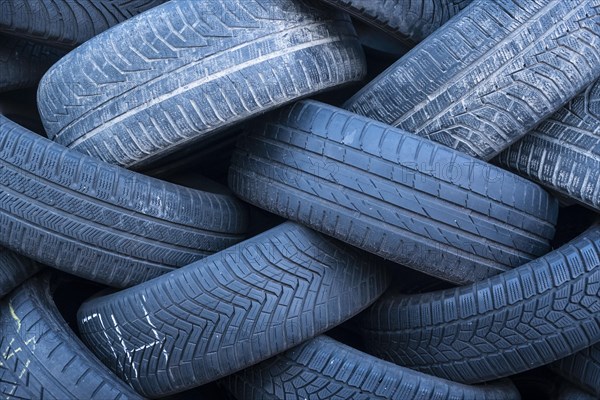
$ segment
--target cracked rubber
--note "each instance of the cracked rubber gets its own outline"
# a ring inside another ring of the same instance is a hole
[[[229,183],[234,192],[247,202],[310,227],[385,258],[447,281],[461,283],[473,282],[520,265],[546,253],[553,235],[559,204],[539,186],[504,170],[422,138],[335,107],[312,101],[301,101],[254,126],[249,133],[238,142],[229,173]]]
[[[543,122],[519,141],[500,154],[497,159],[499,164],[547,187],[567,197],[594,209],[600,211],[600,80],[597,80],[569,103]]]
[[[506,0],[498,1],[476,0],[348,100],[343,106],[351,111],[406,130],[482,159],[490,159],[520,138],[600,76],[600,0]]]
[[[396,38],[410,45],[421,41],[431,34],[469,4],[472,0],[421,0],[417,1],[403,0],[321,0],[341,9],[366,22],[375,26]]]
[[[365,343],[370,353],[401,365],[450,380],[466,383],[482,382],[507,376],[548,364],[582,350],[600,340],[600,227],[595,226],[569,243],[539,259],[494,277],[468,286],[420,295],[398,296],[392,294],[385,296],[367,312],[362,320]]]
[[[25,0],[2,0],[0,4],[0,32],[33,40],[54,46],[59,46],[65,48],[73,48],[113,26],[135,15],[165,2],[165,0]]]
[[[426,375],[376,358],[324,336],[318,336],[282,354],[225,378],[220,382],[238,400],[272,400],[321,399],[344,400],[348,399],[361,400],[379,399],[403,400],[517,400],[521,397],[513,384],[507,381],[478,386],[469,386]]]
[[[56,307],[52,297],[52,281],[49,274],[44,274],[26,282],[0,302],[0,394],[3,398],[14,399],[86,399],[107,400],[142,399],[133,390],[120,380],[92,354],[70,329]]]
[[[42,269],[42,266],[34,261],[3,248],[0,246],[0,297],[3,297],[29,278]]]
[[[47,265],[94,281],[118,287],[126,287],[152,278],[242,241],[247,223],[246,206],[231,195],[191,189],[161,181],[101,162],[59,145],[25,129],[0,115],[0,245]]]
[[[3,36],[0,36],[0,92],[36,86],[46,71],[66,53],[64,51],[51,48],[46,46],[21,39]],[[2,4],[7,2],[6,1],[0,1],[0,9]]]
[[[108,162],[128,167],[141,168],[157,159],[193,144],[197,146],[223,130],[259,114],[297,99],[359,80],[366,74],[366,67],[362,49],[348,15],[328,8],[315,1],[303,0],[215,0],[211,1],[173,0],[130,20],[98,36],[76,49],[54,66],[43,78],[38,91],[38,106],[49,137],[64,145]],[[97,48],[110,48],[105,53]]]
[[[563,359],[551,365],[554,371],[588,392],[594,394],[596,398],[600,397],[600,344],[596,344],[581,351]]]
[[[144,396],[159,397],[198,386],[269,358],[337,325],[361,311],[381,295],[388,285],[388,275],[380,259],[293,223],[287,222],[224,251],[159,278],[111,295],[90,300],[82,305],[78,314],[79,327],[84,340],[106,364]]]

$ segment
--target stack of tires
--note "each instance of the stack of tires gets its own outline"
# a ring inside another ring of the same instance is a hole
[[[600,397],[600,193],[600,0],[204,0],[7,0],[0,2],[0,389],[5,398],[40,399],[211,398],[220,399],[590,399]]]

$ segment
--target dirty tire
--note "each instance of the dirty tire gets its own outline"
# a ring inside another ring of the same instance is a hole
[[[159,397],[184,390],[219,378],[278,354],[340,323],[361,311],[383,293],[388,283],[388,276],[381,260],[296,224],[288,222],[231,248],[159,278],[115,294],[90,300],[82,305],[77,317],[82,337],[103,361],[142,394],[149,397]]]
[[[547,187],[560,194],[592,208],[600,211],[600,80],[597,81],[519,141],[500,154],[497,159],[499,164]]]
[[[68,55],[44,76],[38,92],[38,106],[49,137],[66,146],[114,164],[137,168],[184,147],[207,140],[217,133],[242,121],[294,100],[361,79],[366,71],[364,56],[348,14],[329,9],[314,1],[304,0],[225,0],[209,1],[180,0],[166,3],[94,38]],[[97,48],[108,48],[112,51],[100,52]]]
[[[45,264],[94,281],[118,287],[123,287],[142,282],[204,257],[241,241],[247,224],[247,211],[244,205],[230,195],[199,191],[179,186],[148,177],[107,164],[63,147],[25,129],[0,115],[0,245]]]
[[[600,313],[598,313],[600,289],[600,227],[593,227],[569,243],[539,259],[489,279],[464,287],[419,295],[383,297],[365,314],[362,323],[369,352],[398,364],[450,380],[466,383],[478,383],[511,375],[559,360],[600,341]]]
[[[49,274],[44,274],[26,282],[0,302],[0,361],[0,393],[3,398],[20,399],[102,399],[141,399],[134,391],[118,378],[94,356],[70,329],[56,307],[52,298],[52,284]]]
[[[42,266],[34,261],[3,248],[0,246],[0,297],[3,297],[30,277],[41,270]]]
[[[600,395],[600,343],[590,347],[552,364],[552,368],[561,375],[578,386],[595,395],[597,399]]]
[[[435,143],[344,110],[313,101],[301,101],[256,125],[238,142],[229,173],[229,184],[236,194],[249,203],[303,224],[385,258],[450,282],[465,283],[476,281],[522,264],[549,251],[549,240],[553,237],[558,208],[557,202],[538,186],[513,174]]]
[[[472,0],[428,0],[422,1],[390,0],[384,1],[362,0],[321,0],[343,10],[364,21],[377,27],[396,38],[410,45],[421,41],[431,34],[470,3]]]
[[[0,92],[36,86],[46,71],[64,55],[64,51],[55,49],[25,40],[11,37],[0,36]],[[0,1],[0,9],[3,5],[6,1]]]
[[[354,112],[406,130],[482,159],[490,159],[524,135],[600,76],[600,0],[514,0],[498,1],[476,0],[346,102],[344,107]]]
[[[271,399],[293,400],[298,399],[329,399],[344,400],[348,399],[363,400],[375,399],[406,400],[489,400],[493,399],[518,400],[520,396],[516,388],[508,381],[479,386],[470,386],[445,380],[407,369],[376,358],[324,336],[318,336],[282,354],[225,378],[220,382],[238,400]]]
[[[109,28],[135,15],[165,2],[165,0],[15,0],[0,1],[0,32],[66,48],[73,48]]]

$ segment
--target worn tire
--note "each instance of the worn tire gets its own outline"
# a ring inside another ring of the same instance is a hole
[[[73,48],[113,26],[135,15],[165,2],[165,0],[15,0],[0,1],[0,32],[66,48]]]
[[[473,282],[522,264],[547,252],[554,230],[558,208],[557,202],[538,186],[503,170],[430,141],[335,107],[312,101],[301,101],[256,125],[239,141],[230,166],[229,183],[234,192],[250,203],[303,224],[385,258],[445,280],[457,283]]]
[[[578,386],[595,395],[597,399],[600,395],[600,344],[596,344],[592,346],[552,364],[552,368],[559,374]]]
[[[344,400],[348,399],[432,400],[462,400],[521,399],[517,389],[508,381],[479,386],[470,386],[452,382],[407,369],[376,358],[324,336],[319,336],[266,361],[225,378],[220,382],[238,400],[271,399],[293,400],[298,399],[327,399]]]
[[[64,51],[59,50],[22,39],[0,36],[0,92],[36,86],[46,71],[64,55]],[[3,5],[6,1],[0,1],[0,9]]]
[[[512,0],[498,1],[476,0],[346,102],[344,107],[355,113],[370,117],[438,142],[476,157],[490,159],[524,135],[600,76],[600,0]]]
[[[354,16],[377,27],[409,45],[417,43],[421,41],[431,34],[470,3],[471,0],[422,0],[418,1],[396,0],[377,1],[369,0],[321,0],[350,13]]]
[[[380,260],[301,226],[287,222],[240,244],[167,275],[115,294],[91,300],[83,304],[78,314],[80,330],[84,339],[100,358],[144,396],[159,397],[197,386],[224,376],[273,356],[331,328],[358,313],[382,294],[388,284],[388,275]]]
[[[39,86],[38,105],[49,137],[64,145],[114,164],[137,168],[177,150],[208,139],[220,131],[285,103],[360,79],[366,72],[364,56],[349,17],[343,13],[317,7],[318,3],[307,0],[219,0],[213,1],[175,0],[153,9],[91,40],[65,57],[46,74]],[[106,47],[112,51],[100,52],[96,49]]]
[[[41,265],[28,258],[19,255],[1,247],[0,248],[0,297],[3,297],[29,278],[42,269]]]
[[[489,279],[465,287],[418,295],[384,297],[371,308],[362,321],[369,352],[404,366],[447,379],[465,383],[478,383],[511,375],[556,361],[600,341],[600,245],[600,227],[593,227],[569,243],[539,259]]]
[[[210,193],[179,186],[148,177],[107,164],[63,147],[35,134],[0,116],[0,245],[45,264],[91,280],[119,287],[129,286],[152,278],[242,241],[247,222],[247,210],[243,204],[228,194]]]
[[[499,164],[509,169],[541,184],[565,196],[589,207],[600,210],[600,80],[597,81],[519,141],[500,154],[497,160]]]
[[[92,354],[70,329],[56,307],[52,298],[51,280],[48,273],[25,282],[0,303],[0,393],[4,398],[19,399],[96,399],[100,400],[113,399],[136,399],[140,398],[131,388],[121,381]]]

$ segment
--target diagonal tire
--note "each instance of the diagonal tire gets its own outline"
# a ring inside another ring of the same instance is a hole
[[[351,111],[406,130],[482,159],[490,159],[520,138],[576,95],[600,76],[600,0],[512,0],[500,1],[476,0],[346,102],[344,107]]]
[[[470,386],[434,377],[378,359],[324,336],[318,336],[297,347],[259,364],[225,378],[220,382],[238,400],[293,400],[297,399],[368,400],[373,399],[392,400],[520,400],[520,395],[516,388],[508,380],[492,384],[477,386]]]
[[[301,226],[288,222],[217,254],[151,281],[111,295],[93,299],[83,304],[78,314],[80,331],[84,340],[106,364],[144,396],[158,397],[188,389],[219,378],[269,358],[337,325],[361,311],[381,295],[388,285],[388,275],[380,260]]]
[[[455,283],[473,282],[522,264],[546,253],[549,249],[549,240],[553,238],[558,209],[558,203],[538,186],[513,174],[430,141],[344,110],[312,101],[302,101],[276,114],[253,127],[246,137],[240,140],[230,168],[229,182],[234,192],[250,203],[393,261]]]
[[[600,341],[600,227],[593,227],[562,247],[537,260],[486,280],[464,287],[419,295],[401,296],[390,294],[380,300],[364,315],[363,328],[369,352],[404,366],[457,382],[476,383],[500,378],[548,364],[577,352]]]
[[[189,189],[138,174],[97,160],[61,146],[27,130],[0,115],[0,245],[47,265],[94,281],[118,287],[126,287],[152,278],[230,246],[242,240],[247,224],[247,211],[244,205],[226,191],[219,193]]]
[[[299,98],[360,80],[366,73],[364,55],[349,17],[344,13],[330,10],[313,0],[215,0],[211,1],[173,0],[146,12],[92,39],[66,56],[44,76],[38,91],[38,107],[49,137],[66,146],[114,164],[139,168],[170,153],[195,145],[240,122]],[[110,48],[104,53],[97,48]]]
[[[26,282],[0,302],[0,393],[4,398],[19,399],[77,399],[110,400],[141,399],[134,391],[120,380],[93,355],[71,330],[57,309],[52,297],[54,286],[49,274],[44,274]]]

